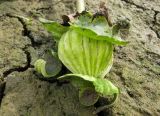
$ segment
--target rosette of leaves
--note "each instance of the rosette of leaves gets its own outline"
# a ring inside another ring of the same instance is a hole
[[[69,74],[63,75],[57,78],[62,80],[65,79],[70,81],[79,91],[79,98],[81,103],[88,106],[95,104],[100,96],[105,97],[112,95],[118,96],[120,90],[108,80],[104,77],[108,73],[112,66],[113,60],[113,53],[114,45],[124,45],[128,44],[118,36],[118,31],[120,28],[118,25],[110,26],[105,16],[101,15],[93,15],[88,12],[83,12],[74,17],[74,19],[68,22],[69,26],[64,26],[54,21],[42,20],[41,21],[46,29],[51,32],[57,41],[58,45],[58,59],[73,73]],[[45,65],[38,65],[38,63],[35,63],[38,70],[40,72],[44,75],[43,76],[49,77],[45,70],[39,70],[44,69]],[[59,71],[58,69],[57,75]]]

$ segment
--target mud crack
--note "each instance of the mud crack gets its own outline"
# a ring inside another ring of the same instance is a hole
[[[22,48],[22,49],[26,55],[27,61],[25,66],[23,67],[18,67],[12,68],[4,72],[3,75],[4,78],[8,76],[10,74],[14,72],[23,72],[27,70],[28,68],[32,68],[31,63],[31,57],[30,52],[27,51],[27,47],[26,47]]]
[[[12,73],[15,72],[23,72],[27,70],[29,69],[27,68],[32,68],[31,63],[31,56],[29,52],[27,50],[28,46],[24,46],[26,47],[22,48],[22,52],[23,50],[26,55],[26,57],[27,61],[25,66],[24,67],[20,67],[12,68],[7,70],[3,73],[2,82],[0,82],[0,105],[1,107],[1,102],[4,96],[5,84],[6,84],[5,77],[6,77]]]
[[[26,61],[25,66],[22,67],[22,66],[11,68],[3,72],[3,78],[7,77],[8,75],[14,72],[23,72],[27,70],[29,68],[33,68],[33,66],[31,66],[31,55],[29,51],[27,51],[27,50],[30,45],[26,45],[23,49],[22,47],[22,50],[26,56]],[[27,36],[30,40],[31,41],[31,45],[34,49],[34,47],[39,45],[39,43],[36,43],[34,40],[34,38],[31,34],[31,29],[30,31],[27,27],[27,25],[24,20],[24,19],[18,16],[10,14],[11,13],[8,13],[1,15],[4,16],[11,18],[15,18],[19,20],[18,21],[22,24],[23,28],[22,33],[23,36]]]
[[[126,0],[122,0],[120,1],[124,1],[124,2],[129,4],[132,5],[133,5],[140,9],[145,10],[151,10],[149,9],[144,7],[136,4],[133,2]]]
[[[1,103],[4,96],[4,92],[6,84],[6,81],[4,79],[0,79],[0,106],[1,108]]]
[[[159,31],[155,28],[153,28],[157,25],[159,25],[157,22],[157,16],[159,12],[157,11],[155,11],[154,18],[153,22],[151,23],[153,23],[151,27],[150,25],[150,29],[155,32],[155,33],[160,40],[160,36]]]
[[[157,19],[156,18],[158,13],[160,13],[160,11],[159,11],[152,9],[147,8],[137,4],[131,1],[127,0],[120,0],[123,1],[128,4],[136,6],[138,8],[144,10],[142,11],[149,10],[154,11],[155,12],[154,17],[153,25],[149,27],[151,28],[150,29],[154,31],[156,34],[159,39],[160,37],[160,35],[157,29],[154,28],[154,27],[157,23]]]
[[[34,36],[32,35],[31,30],[28,29],[27,26],[26,22],[24,20],[21,16],[13,15],[9,13],[5,13],[7,14],[3,15],[11,18],[15,18],[19,20],[18,21],[22,24],[23,28],[22,35],[28,37],[29,38],[31,42],[31,46],[34,48],[39,46],[42,44],[40,43],[35,42]]]
[[[159,11],[152,9],[147,8],[137,4],[131,1],[127,0],[120,0],[123,1],[128,4],[136,6],[138,8],[144,10],[142,11],[146,10],[150,10],[155,12],[153,19],[154,18],[153,24],[154,25],[150,26],[150,29],[154,31],[159,39],[160,37],[160,35],[158,30],[153,27],[156,25],[157,25],[157,19],[156,18],[158,13],[160,13],[160,11]]]
[[[62,1],[65,2],[62,0],[57,0],[54,4],[50,4],[50,6],[46,7],[42,7],[35,9],[36,11],[41,12],[48,11],[52,9],[52,6],[54,6],[62,2]],[[68,1],[69,3],[73,1]],[[44,0],[39,0],[42,1]]]
[[[46,11],[51,9],[52,7],[50,5],[49,7],[45,7],[37,8],[36,11]]]
[[[155,12],[159,12],[160,14],[160,11],[158,11],[154,9],[150,9],[137,4],[131,1],[127,0],[120,0],[128,4],[133,5],[140,9],[145,10],[151,10]]]

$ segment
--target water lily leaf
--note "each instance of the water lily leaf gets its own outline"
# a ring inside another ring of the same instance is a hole
[[[44,26],[47,30],[47,31],[51,32],[53,36],[54,36],[56,40],[59,40],[64,33],[68,31],[69,27],[68,26],[64,26],[57,22],[44,19],[41,18],[39,19],[40,21]]]
[[[70,28],[86,36],[87,37],[98,40],[105,40],[114,44],[121,45],[125,45],[129,42],[127,42],[123,40],[119,37],[117,35],[113,35],[112,32],[112,27],[110,27],[105,17],[103,16],[101,16],[93,17],[90,13],[86,12],[84,13],[82,13],[77,19],[70,23]]]

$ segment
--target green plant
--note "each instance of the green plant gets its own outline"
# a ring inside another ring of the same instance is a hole
[[[121,27],[119,25],[109,26],[108,22],[104,15],[94,15],[88,12],[83,12],[77,15],[74,19],[68,22],[71,26],[64,26],[58,23],[53,21],[44,20],[40,19],[46,29],[53,34],[58,44],[58,56],[55,57],[60,60],[73,74],[68,74],[58,77],[59,80],[65,79],[70,81],[75,87],[79,89],[79,98],[81,103],[88,106],[95,104],[100,96],[106,97],[109,95],[114,95],[116,96],[113,102],[115,101],[119,93],[119,89],[110,82],[109,80],[105,79],[105,75],[108,73],[112,66],[113,62],[113,51],[114,45],[125,45],[129,43],[121,39],[118,35],[118,31]],[[44,77],[54,76],[60,72],[59,68],[57,71],[50,75],[46,73],[46,66],[47,66],[43,60],[39,60],[34,64],[37,71],[42,73]]]

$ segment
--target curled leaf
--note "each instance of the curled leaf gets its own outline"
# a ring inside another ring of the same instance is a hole
[[[34,65],[35,69],[38,73],[40,73],[45,77],[49,77],[49,75],[47,74],[45,69],[46,61],[42,59],[38,59],[35,63]]]
[[[38,59],[35,63],[34,66],[36,71],[40,73],[45,77],[51,77],[55,76],[61,71],[62,65],[60,61],[56,55],[54,56],[50,56],[52,55],[48,56],[47,60],[46,61],[42,59]]]

